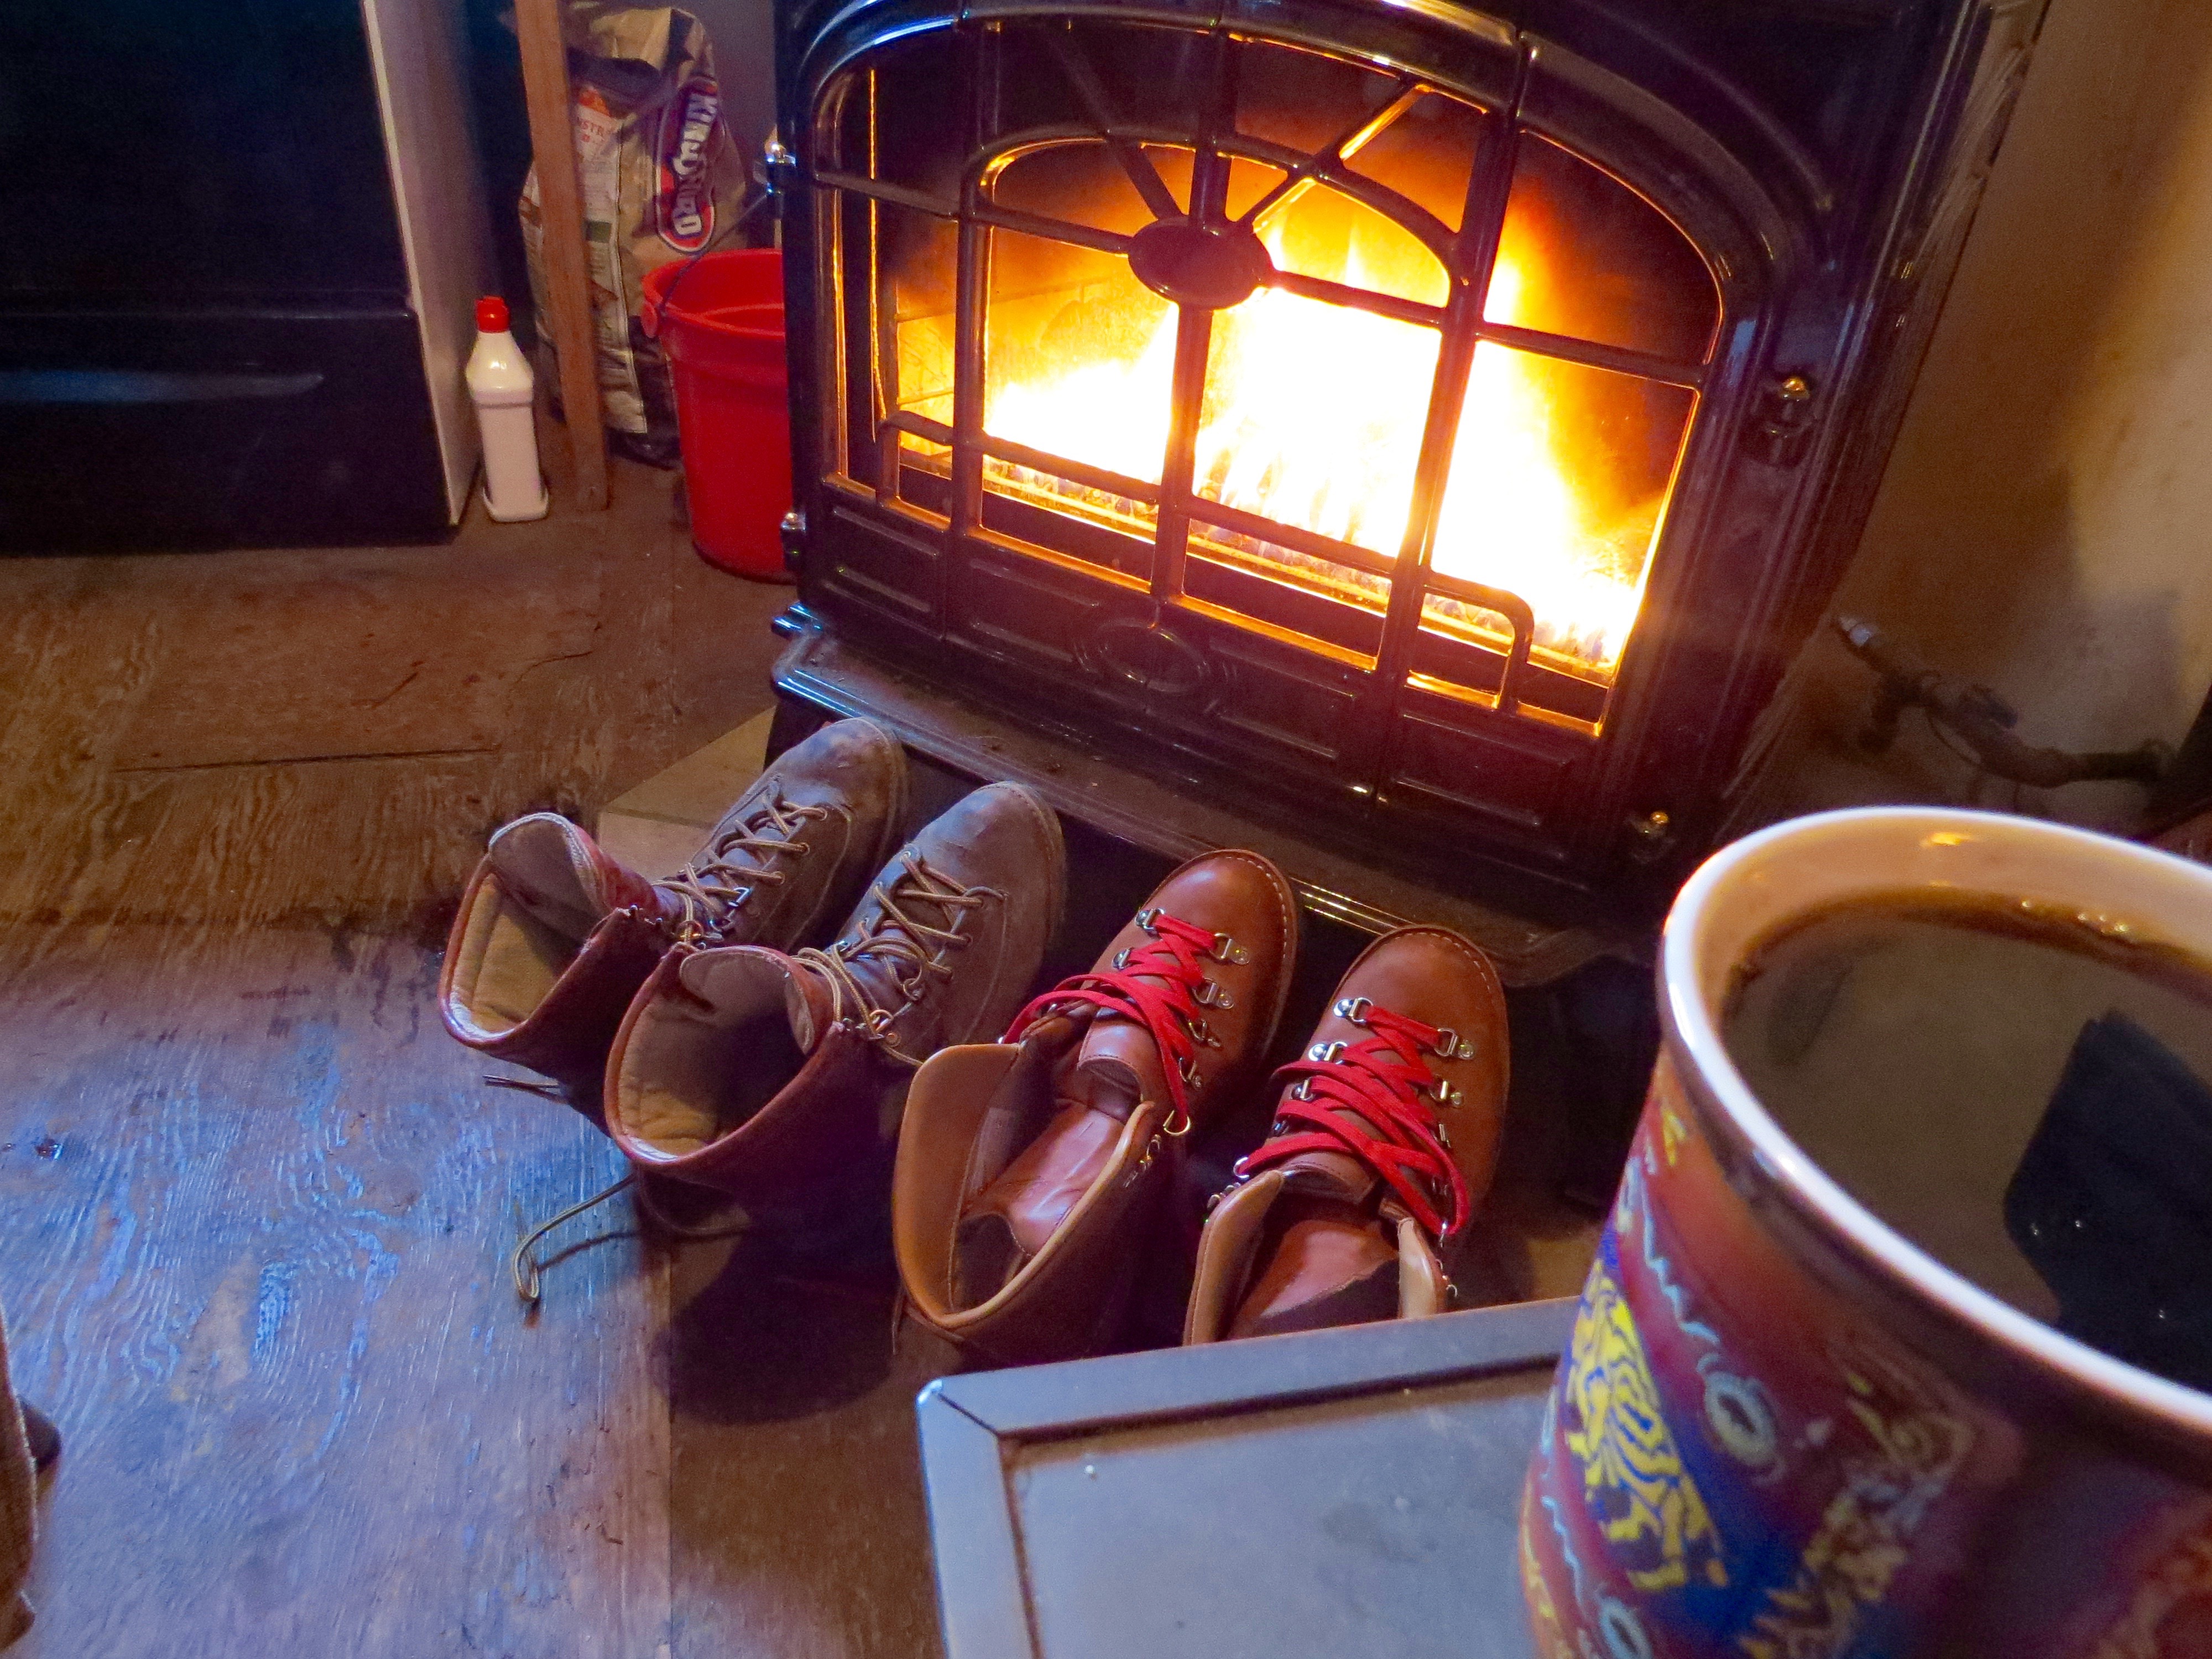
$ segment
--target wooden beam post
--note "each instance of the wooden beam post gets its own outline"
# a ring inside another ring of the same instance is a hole
[[[606,446],[599,400],[590,283],[569,78],[562,26],[562,0],[516,0],[515,13],[527,110],[538,187],[543,265],[552,337],[557,353],[576,506],[582,510],[602,510],[608,503]]]

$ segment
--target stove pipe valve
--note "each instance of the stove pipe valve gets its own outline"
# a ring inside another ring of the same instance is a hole
[[[2172,750],[2163,743],[2150,739],[2130,750],[2081,752],[2032,747],[2014,733],[2019,713],[1989,687],[1968,683],[1929,667],[1869,621],[1838,615],[1832,623],[1846,647],[1878,676],[1867,725],[1859,736],[1860,747],[1872,753],[1884,752],[1893,744],[1905,711],[1918,707],[1939,733],[1954,736],[1980,766],[1992,775],[2033,787],[2050,788],[2093,780],[2124,780],[2155,785],[2172,762]]]

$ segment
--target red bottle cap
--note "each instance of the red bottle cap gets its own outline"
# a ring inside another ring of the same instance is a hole
[[[476,309],[476,324],[479,332],[494,333],[507,331],[510,326],[510,315],[507,302],[501,296],[490,295],[479,299]]]

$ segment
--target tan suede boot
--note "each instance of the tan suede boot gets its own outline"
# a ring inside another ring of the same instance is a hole
[[[605,1095],[608,1130],[639,1172],[714,1189],[738,1199],[755,1221],[804,1220],[830,1205],[852,1205],[882,1171],[913,1069],[944,1042],[963,1042],[1004,1026],[1035,979],[1063,902],[1064,854],[1056,817],[1034,793],[1002,783],[974,792],[922,830],[884,869],[835,945],[786,953],[750,946],[672,951],[635,1001],[610,1054]]]
[[[529,815],[497,831],[468,887],[451,933],[438,993],[441,1014],[452,1036],[491,1057],[538,1071],[562,1085],[571,1103],[596,1120],[609,1046],[631,1000],[672,944],[760,944],[790,949],[826,933],[896,842],[908,792],[903,750],[885,729],[867,720],[848,720],[823,727],[777,758],[725,815],[689,866],[656,883],[612,860],[581,828],[550,812]]]

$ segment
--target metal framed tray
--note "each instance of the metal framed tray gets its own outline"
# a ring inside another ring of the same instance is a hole
[[[1357,1654],[1523,1659],[1531,1654],[1514,1545],[1519,1493],[1555,1364],[1571,1330],[1575,1303],[1562,1299],[1348,1328],[945,1378],[922,1391],[917,1407],[945,1642],[949,1659],[1298,1659]]]

